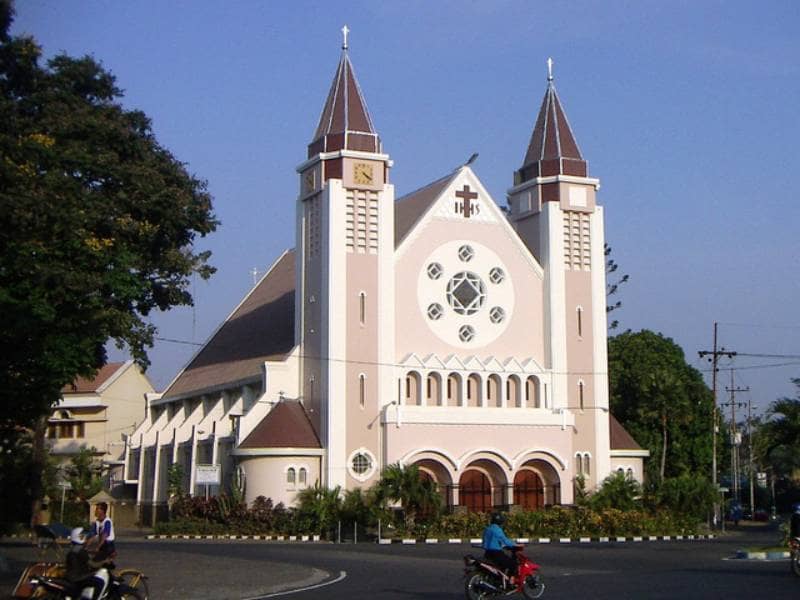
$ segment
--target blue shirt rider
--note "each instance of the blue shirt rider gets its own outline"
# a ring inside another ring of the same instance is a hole
[[[502,526],[505,522],[505,517],[499,513],[493,513],[491,517],[490,523],[484,530],[482,538],[482,545],[484,549],[485,557],[502,569],[511,577],[512,583],[517,571],[517,561],[514,556],[510,556],[503,550],[506,548],[514,548],[518,545],[508,538],[502,528]]]

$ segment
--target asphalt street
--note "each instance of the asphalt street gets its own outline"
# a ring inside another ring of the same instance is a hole
[[[359,598],[448,600],[463,599],[462,555],[475,551],[467,545],[438,545],[314,544],[243,541],[150,541],[132,538],[119,541],[120,566],[142,568],[150,577],[151,598],[249,600],[272,597],[347,599]],[[541,566],[547,587],[544,598],[651,599],[672,598],[761,598],[775,600],[800,598],[800,579],[790,574],[788,561],[748,561],[731,559],[739,548],[776,542],[776,530],[747,528],[713,541],[678,541],[529,545],[527,552]],[[31,548],[3,543],[0,552],[15,561]]]

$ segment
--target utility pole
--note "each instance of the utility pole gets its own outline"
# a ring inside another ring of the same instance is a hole
[[[730,393],[730,399],[727,404],[731,409],[730,437],[732,446],[731,449],[731,473],[734,492],[733,496],[737,502],[741,503],[740,477],[741,465],[740,461],[739,450],[741,439],[737,427],[735,410],[737,406],[743,407],[745,403],[737,403],[735,400],[735,393],[749,391],[750,387],[735,387],[734,382],[734,369],[731,369],[731,387],[726,387],[726,391]]]
[[[698,351],[699,358],[703,358],[710,355],[709,361],[712,363],[712,391],[713,399],[712,422],[712,483],[715,489],[718,489],[717,474],[717,442],[718,422],[717,399],[717,367],[719,356],[727,356],[731,358],[736,355],[736,352],[727,351],[723,348],[718,349],[717,345],[718,335],[718,324],[715,320],[713,331],[713,351]],[[716,503],[714,507],[713,524],[716,526],[718,518],[719,507]]]
[[[748,403],[747,401],[748,411],[747,429],[748,431],[748,448],[749,470],[749,481],[750,503],[750,509],[754,520],[755,518],[754,489],[754,471],[753,450],[752,427],[752,405],[751,398],[748,397]]]

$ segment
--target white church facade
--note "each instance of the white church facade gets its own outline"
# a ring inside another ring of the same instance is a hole
[[[606,297],[603,210],[596,200],[600,180],[590,177],[550,76],[522,167],[515,171],[505,210],[501,210],[468,164],[397,200],[390,179],[391,166],[344,48],[306,160],[298,166],[299,192],[296,202],[296,245],[279,258],[163,393],[148,397],[148,417],[128,440],[125,481],[137,485],[137,500],[146,518],[166,504],[168,467],[179,463],[185,472],[184,492],[203,493],[196,465],[219,465],[220,489],[241,484],[248,502],[262,495],[291,506],[299,490],[314,483],[347,489],[372,486],[388,464],[418,465],[423,475],[435,481],[447,506],[477,511],[514,505],[530,508],[572,503],[576,477],[583,475],[590,490],[617,469],[641,479],[646,454],[610,414],[608,404]]]

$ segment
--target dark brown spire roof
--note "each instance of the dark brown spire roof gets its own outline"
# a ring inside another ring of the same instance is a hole
[[[236,383],[260,379],[263,362],[269,360],[282,360],[294,347],[294,317],[295,251],[286,251],[276,262],[260,282],[252,290],[166,390],[163,397],[180,397]]]
[[[284,399],[277,403],[240,445],[239,449],[268,448],[321,448],[320,442],[306,413],[304,408],[300,402]]]
[[[642,450],[642,448],[612,414],[609,412],[610,440],[610,450]]]
[[[343,49],[337,69],[314,136],[308,147],[308,158],[322,152],[329,152],[344,149],[372,152],[381,152],[381,142],[372,122],[362,93],[349,58],[347,50]]]
[[[552,78],[548,78],[548,86],[543,99],[522,167],[518,172],[518,180],[514,183],[519,184],[534,178],[559,175],[587,176],[587,165],[583,158],[557,94]]]

